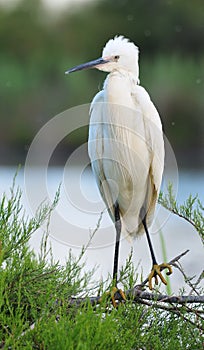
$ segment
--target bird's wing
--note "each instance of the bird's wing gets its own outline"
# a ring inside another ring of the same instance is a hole
[[[88,140],[88,151],[91,162],[92,169],[101,195],[107,207],[112,220],[114,220],[114,215],[113,206],[114,202],[113,195],[110,190],[109,185],[104,172],[104,144],[106,138],[104,134],[105,130],[103,121],[104,109],[104,91],[102,90],[95,96],[91,104],[90,111],[89,137]]]
[[[153,216],[156,203],[158,197],[161,184],[164,166],[164,143],[162,127],[161,121],[158,113],[148,94],[144,88],[137,85],[134,92],[132,94],[135,104],[140,106],[142,111],[146,133],[146,142],[148,143],[148,147],[150,151],[151,159],[150,167],[149,172],[149,181],[146,202],[147,200],[147,223],[151,224]]]
[[[104,92],[102,91],[96,95],[91,105],[90,112],[89,142],[88,149],[93,171],[102,197],[109,211],[110,216],[114,221],[113,205],[117,199],[120,209],[121,217],[125,230],[128,235],[133,235],[143,232],[143,227],[139,220],[141,208],[146,209],[147,217],[147,225],[151,224],[160,187],[162,178],[164,159],[164,151],[162,129],[161,122],[158,114],[146,91],[138,85],[132,95],[132,100],[135,108],[129,108],[115,104],[108,104],[104,103]]]

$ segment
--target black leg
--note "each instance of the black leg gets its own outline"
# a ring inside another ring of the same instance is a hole
[[[142,221],[145,231],[147,237],[148,243],[149,246],[152,259],[153,265],[156,265],[157,263],[154,252],[153,247],[151,242],[150,237],[147,226],[146,221],[146,215],[145,215],[142,220]]]
[[[119,206],[117,202],[116,203],[114,206],[115,223],[116,233],[115,251],[114,259],[113,274],[113,281],[114,279],[117,286],[118,265],[119,251],[120,238],[121,232],[121,223],[119,210]]]
[[[169,276],[172,272],[172,269],[170,265],[166,263],[165,263],[158,265],[156,260],[149,234],[146,221],[146,215],[143,215],[142,217],[142,221],[146,234],[151,254],[153,266],[152,265],[152,269],[148,277],[149,284],[149,288],[151,291],[153,287],[152,284],[152,280],[154,277],[156,286],[158,283],[158,276],[162,281],[166,286],[167,282],[163,276],[162,277],[161,271],[166,268],[168,269],[167,275],[168,274]]]

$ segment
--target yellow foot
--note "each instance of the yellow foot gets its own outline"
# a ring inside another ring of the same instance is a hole
[[[158,276],[165,285],[167,285],[167,282],[161,273],[162,270],[166,268],[168,269],[168,272],[165,274],[169,275],[172,274],[172,268],[169,264],[165,263],[159,265],[157,264],[153,265],[152,269],[148,277],[149,285],[149,289],[152,290],[152,279],[155,278],[155,284],[158,285]]]
[[[115,298],[115,294],[118,293],[119,293],[123,301],[126,301],[126,297],[124,292],[120,289],[116,288],[118,287],[113,287],[109,293],[111,297],[112,303],[114,307],[114,308],[118,308],[117,307],[119,303],[119,301],[116,301]]]

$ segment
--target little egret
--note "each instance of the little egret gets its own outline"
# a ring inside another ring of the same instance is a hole
[[[152,279],[155,278],[155,283],[158,284],[158,276],[164,284],[168,284],[160,272],[165,268],[169,269],[167,274],[172,274],[171,266],[165,263],[158,265],[155,256],[148,229],[152,222],[161,183],[164,165],[164,145],[161,121],[158,113],[145,89],[139,85],[138,47],[122,36],[117,36],[107,42],[103,50],[101,58],[74,67],[68,70],[66,74],[90,68],[95,68],[110,73],[104,83],[103,90],[97,93],[92,102],[90,110],[90,119],[88,149],[93,171],[102,197],[108,209],[109,214],[115,225],[116,233],[116,238],[113,271],[113,279],[117,288],[118,260],[121,231],[129,240],[145,232],[150,250],[152,261],[152,269],[149,275],[149,288],[152,289]]]

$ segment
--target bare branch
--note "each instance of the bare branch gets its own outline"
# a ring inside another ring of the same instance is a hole
[[[136,302],[138,298],[140,298],[146,300],[169,303],[183,304],[190,303],[204,303],[204,296],[197,296],[199,295],[194,296],[190,295],[176,296],[170,296],[162,294],[151,293],[144,291],[139,290],[137,287],[134,287],[133,289],[126,292],[126,296],[128,296],[133,297]]]
[[[181,305],[187,304],[204,303],[204,296],[196,295],[170,296],[162,294],[155,293],[151,293],[143,290],[145,285],[149,281],[147,277],[141,284],[137,285],[133,288],[126,291],[125,292],[126,297],[135,301],[136,302],[140,302],[145,300],[163,303],[178,304],[183,304]],[[88,301],[93,305],[99,304],[101,300],[101,296],[95,296],[87,298],[88,297],[82,298],[73,298],[69,299],[69,304],[72,305],[74,304],[79,305]],[[187,254],[190,250],[186,250],[186,251],[180,254],[171,260],[168,264],[173,265],[180,260],[180,258]],[[115,296],[115,300],[122,301],[122,298],[119,292],[116,292]]]
[[[202,280],[203,278],[204,280],[204,269],[199,276],[197,280],[193,285],[193,287],[189,293],[190,296],[193,292],[194,290],[195,292],[196,288]]]
[[[141,285],[138,285],[131,289],[124,292],[127,298],[127,299],[131,299],[135,301],[136,302],[138,302],[146,300],[157,302],[167,303],[174,304],[189,304],[204,303],[204,296],[197,296],[199,295],[194,296],[190,295],[176,296],[170,296],[162,294],[152,293],[140,290]],[[69,304],[70,306],[74,304],[79,305],[88,301],[92,304],[90,305],[95,305],[101,302],[102,297],[100,296],[92,296],[94,297],[74,298],[70,298],[69,300]],[[119,292],[116,292],[114,299],[122,302],[123,300]],[[204,315],[204,310],[203,313]]]

